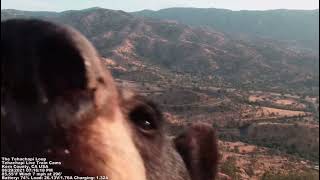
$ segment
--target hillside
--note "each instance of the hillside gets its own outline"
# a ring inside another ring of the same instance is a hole
[[[159,19],[166,19],[175,20],[189,25],[202,26],[209,26],[219,31],[229,33],[235,35],[239,35],[251,37],[260,37],[269,38],[275,40],[284,40],[317,50],[319,41],[319,10],[283,10],[285,9],[262,11],[234,11],[223,9],[207,8],[209,9],[193,8],[170,8],[168,9],[164,9],[157,11],[144,10],[144,11],[133,12],[134,15]]]
[[[149,80],[155,80],[160,78],[162,72],[164,77],[173,76],[168,79],[172,79],[179,74],[190,75],[190,81],[203,82],[207,85],[209,84],[221,87],[231,87],[262,90],[284,91],[294,93],[304,93],[309,94],[316,91],[318,86],[319,72],[319,61],[318,54],[307,51],[303,51],[289,48],[285,45],[278,44],[272,41],[265,41],[257,40],[249,42],[235,39],[223,33],[206,28],[195,28],[172,21],[163,21],[153,20],[137,17],[122,11],[116,11],[98,8],[93,8],[80,11],[67,11],[60,13],[38,12],[32,12],[9,10],[1,10],[1,20],[14,17],[33,17],[49,19],[58,22],[68,24],[75,27],[87,36],[94,44],[103,56],[123,65],[126,64],[139,64],[145,67],[144,73],[148,72],[148,67],[151,72],[150,67],[159,68],[160,73],[148,76]],[[316,89],[312,92],[312,87]]]
[[[319,56],[316,51],[305,48],[297,48],[296,43],[260,38],[248,38],[242,39],[216,29],[205,27],[196,27],[179,23],[172,20],[159,20],[141,17],[121,11],[110,10],[99,8],[92,8],[79,11],[67,11],[59,13],[51,12],[32,12],[13,10],[1,10],[1,20],[9,19],[14,17],[25,18],[35,17],[71,25],[87,36],[101,54],[104,65],[111,70],[119,86],[132,89],[155,101],[163,111],[169,126],[168,130],[170,134],[175,135],[181,131],[192,122],[201,122],[211,124],[217,131],[221,153],[220,174],[221,179],[229,176],[233,179],[275,179],[319,179],[318,167],[319,163]]]

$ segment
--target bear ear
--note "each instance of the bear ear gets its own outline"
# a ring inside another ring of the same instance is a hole
[[[181,135],[177,136],[174,140],[175,145],[178,152],[182,157],[190,174],[192,180],[212,180],[216,177],[218,162],[218,153],[217,142],[215,133],[214,129],[210,126],[205,124],[191,124]]]

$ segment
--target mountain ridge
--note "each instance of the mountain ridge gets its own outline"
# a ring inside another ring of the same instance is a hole
[[[319,9],[311,10],[290,10],[286,9],[264,10],[243,10],[235,11],[226,9],[208,8],[168,8],[155,11],[141,11],[133,12],[132,14],[143,17],[161,19],[169,19],[178,21],[185,24],[197,26],[207,26],[226,33],[241,35],[243,34],[255,37],[263,36],[269,38],[283,40],[295,40],[305,46],[311,47],[315,50],[318,49],[319,29]]]
[[[311,177],[309,179],[319,179],[318,170],[314,170],[319,163],[319,127],[319,54],[308,49],[299,48],[293,43],[260,38],[236,38],[227,34],[208,27],[197,27],[185,24],[172,20],[157,20],[136,16],[122,11],[99,9],[91,9],[70,11],[53,16],[35,17],[72,26],[84,34],[98,50],[105,68],[110,69],[118,86],[131,89],[151,99],[163,110],[165,118],[168,122],[168,132],[173,135],[182,131],[191,122],[195,123],[200,122],[212,125],[217,131],[221,153],[221,172],[228,175],[233,179],[260,179],[270,173],[293,174],[285,177]],[[17,16],[1,10],[1,20],[9,19]],[[29,13],[18,12],[20,18],[33,18]]]
[[[312,71],[319,62],[317,55],[300,49],[288,48],[288,46],[271,41],[260,40],[248,41],[233,38],[226,34],[206,27],[194,27],[173,21],[155,20],[132,15],[134,14],[116,10],[109,10],[101,8],[93,8],[83,10],[65,11],[53,16],[40,16],[36,13],[37,17],[73,26],[89,38],[105,58],[112,59],[117,63],[128,68],[136,64],[144,65],[144,71],[150,67],[160,68],[161,72],[170,72],[173,74],[182,73],[192,77],[194,82],[200,82],[209,83],[221,86],[225,85],[239,86],[247,88],[288,90],[302,92],[310,91],[310,87],[319,85],[314,83],[314,78],[319,78],[318,69],[315,70],[316,74]],[[17,14],[21,17],[34,17],[33,12],[17,11],[13,14],[2,9],[1,14],[1,19],[14,18]]]

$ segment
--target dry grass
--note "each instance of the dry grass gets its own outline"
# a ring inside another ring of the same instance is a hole
[[[264,101],[265,98],[267,98],[267,96],[259,95],[250,95],[249,97],[249,101],[252,102]]]
[[[291,105],[295,103],[296,103],[296,101],[292,99],[277,99],[279,100],[275,100],[275,103],[283,105]]]
[[[261,107],[261,109],[257,111],[256,115],[259,117],[268,116],[272,116],[272,115],[276,116],[285,117],[302,116],[306,115],[307,113],[303,111],[297,111],[287,110],[275,108],[265,107]]]
[[[233,142],[219,141],[219,145],[221,150],[221,164],[228,162],[229,158],[235,159],[235,163],[234,163],[237,168],[237,173],[241,179],[259,180],[265,172],[271,171],[271,172],[276,170],[281,172],[286,173],[290,171],[296,171],[298,172],[302,170],[307,168],[307,169],[312,167],[309,162],[290,159],[288,157],[272,154],[270,154],[268,148],[261,147],[240,142]],[[239,152],[236,152],[235,149],[239,149]]]

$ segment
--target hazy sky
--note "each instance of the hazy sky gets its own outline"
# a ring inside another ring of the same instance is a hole
[[[319,5],[319,0],[1,0],[1,8],[4,9],[36,10],[49,11],[60,11],[73,9],[73,10],[99,6],[104,8],[121,10],[128,11],[135,11],[145,9],[149,9],[156,10],[164,8],[175,7],[190,7],[209,8],[213,7],[218,8],[222,8],[236,10],[255,10],[278,9],[317,9]]]

